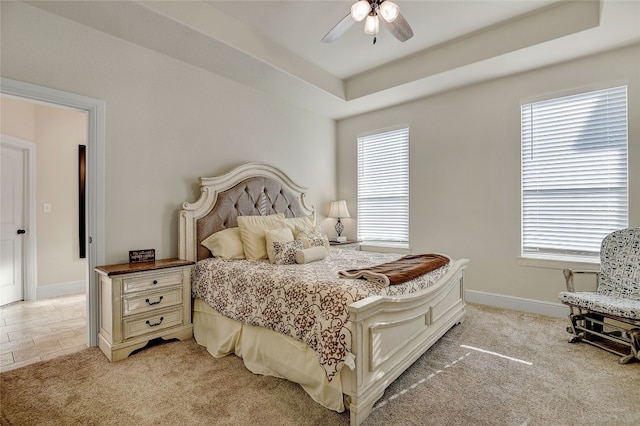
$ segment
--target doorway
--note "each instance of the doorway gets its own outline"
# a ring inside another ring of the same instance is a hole
[[[87,116],[86,178],[87,214],[87,266],[86,277],[87,341],[90,346],[97,346],[98,322],[98,301],[94,270],[95,266],[103,264],[105,260],[104,249],[104,184],[104,122],[105,118],[104,107],[104,101],[96,99],[5,78],[0,78],[0,93],[17,98],[86,112]]]
[[[15,274],[6,274],[2,289],[20,289],[18,285],[11,286],[11,276],[19,277],[20,254],[24,255],[25,265],[35,265],[34,274],[25,275],[26,300],[39,299],[86,292],[87,262],[83,252],[86,242],[84,229],[85,213],[80,211],[80,176],[81,167],[79,155],[87,140],[87,112],[0,95],[2,115],[2,148],[3,170],[3,192],[3,213],[17,213],[3,215],[3,251],[3,266],[13,261]],[[20,146],[17,138],[28,138],[33,149],[29,152]],[[21,184],[22,174],[25,182],[35,181],[30,189]],[[24,193],[24,200],[35,201],[27,203],[18,198]],[[19,251],[20,244],[24,240],[27,244]],[[10,226],[13,221],[13,232],[6,232]],[[15,254],[11,256],[10,246]],[[32,168],[34,173],[27,175]],[[30,191],[34,196],[28,197]]]

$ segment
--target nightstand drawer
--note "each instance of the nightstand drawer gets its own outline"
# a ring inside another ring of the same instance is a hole
[[[123,278],[123,292],[126,293],[137,291],[149,290],[164,287],[179,285],[183,284],[183,275],[182,271],[174,271],[168,272],[156,272],[149,274],[138,274],[135,276],[127,277]]]
[[[183,304],[183,294],[182,287],[174,287],[157,291],[140,294],[135,294],[123,297],[123,316],[128,316],[163,308]]]
[[[165,329],[171,327],[180,325],[183,323],[182,306],[177,306],[174,308],[152,313],[148,315],[124,318],[123,321],[123,339],[127,339],[133,337]]]

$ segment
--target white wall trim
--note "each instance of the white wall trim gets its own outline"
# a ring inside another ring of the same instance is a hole
[[[39,286],[38,286],[36,290],[36,298],[41,299],[77,294],[86,292],[86,280],[79,281]]]
[[[465,290],[465,300],[471,303],[477,303],[501,308],[517,310],[547,316],[562,318],[568,317],[569,313],[569,307],[560,303],[549,302],[531,299],[503,295],[471,290]]]
[[[0,93],[7,95],[42,103],[65,107],[87,112],[87,209],[88,237],[89,241],[87,255],[88,265],[87,278],[85,286],[87,297],[87,324],[88,342],[90,346],[97,346],[98,342],[99,320],[98,293],[96,280],[93,271],[95,267],[105,263],[105,102],[101,100],[6,78],[0,76]]]

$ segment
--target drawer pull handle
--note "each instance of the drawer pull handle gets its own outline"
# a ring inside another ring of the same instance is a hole
[[[163,296],[160,296],[158,301],[152,302],[147,298],[146,300],[145,298],[146,303],[151,306],[154,305],[161,303],[162,299],[163,301]]]
[[[160,325],[163,321],[164,317],[160,317],[160,321],[152,324],[148,319],[146,322],[146,324],[150,327],[155,327]]]
[[[158,282],[159,281],[155,280],[151,283],[154,285],[158,284]]]

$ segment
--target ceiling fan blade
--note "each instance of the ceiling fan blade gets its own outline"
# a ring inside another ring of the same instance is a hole
[[[404,17],[400,13],[395,20],[390,23],[383,19],[379,19],[384,25],[399,41],[404,42],[414,36],[413,32],[410,26]]]
[[[325,43],[329,43],[333,41],[339,37],[351,27],[355,22],[350,13],[339,22],[323,37],[321,41]]]

